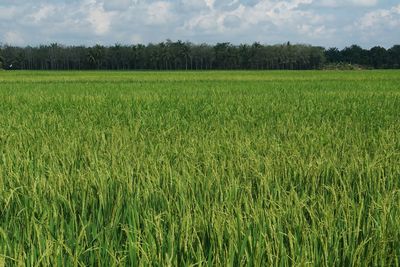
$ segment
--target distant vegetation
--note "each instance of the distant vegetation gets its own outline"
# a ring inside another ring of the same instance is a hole
[[[322,47],[298,44],[264,45],[257,43],[250,45],[245,44],[235,45],[228,43],[219,43],[215,45],[203,44],[195,44],[181,41],[173,42],[169,40],[158,44],[139,45],[123,45],[105,46],[97,45],[92,47],[78,46],[65,46],[57,44],[43,45],[36,47],[17,47],[5,45],[0,47],[0,59],[5,69],[46,70],[204,70],[219,69],[232,70],[236,69],[251,70],[278,69],[300,70],[330,68],[339,68],[351,66],[358,66],[362,68],[400,68],[400,45],[396,45],[389,49],[381,47],[374,47],[369,50],[364,49],[356,45],[340,50],[336,48],[326,49]]]

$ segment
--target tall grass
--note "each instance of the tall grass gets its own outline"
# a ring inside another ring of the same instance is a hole
[[[366,71],[362,72],[202,72],[144,73],[114,72],[5,72],[0,74],[0,261],[4,260],[7,266],[143,266],[148,265],[177,266],[400,266],[400,71]]]

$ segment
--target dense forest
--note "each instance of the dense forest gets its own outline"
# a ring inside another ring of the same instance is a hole
[[[228,43],[218,43],[214,45],[204,44],[196,44],[179,41],[175,42],[168,40],[157,44],[120,45],[108,46],[97,45],[92,47],[80,46],[66,46],[54,43],[50,45],[19,47],[6,45],[0,46],[0,68],[9,69],[42,70],[199,70],[222,69],[296,69],[300,70],[309,69],[319,69],[329,66],[344,64],[356,65],[367,68],[400,68],[400,45],[396,45],[389,49],[377,46],[367,50],[355,45],[340,50],[336,48],[326,49],[322,47],[298,44],[264,45],[259,43],[235,45]]]

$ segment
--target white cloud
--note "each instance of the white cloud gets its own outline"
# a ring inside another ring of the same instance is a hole
[[[131,36],[130,41],[131,43],[135,44],[142,43],[143,41],[143,40],[142,36],[138,34],[135,34]]]
[[[241,19],[238,16],[234,15],[228,15],[226,16],[225,16],[223,21],[224,27],[229,28],[237,28],[239,27],[241,23]]]
[[[398,27],[400,27],[400,4],[397,6],[395,6],[390,9],[379,9],[375,11],[369,12],[367,13],[356,22],[356,26],[361,29],[372,33],[376,30],[380,30],[383,28],[391,28],[396,29],[400,35],[400,31]]]
[[[109,32],[113,16],[113,12],[106,12],[102,6],[97,5],[93,5],[89,8],[87,20],[89,21],[94,30],[97,35],[103,35]]]
[[[275,1],[274,1],[262,0],[252,6],[246,6],[242,4],[239,4],[236,9],[230,11],[220,10],[214,10],[210,12],[201,13],[186,21],[184,28],[185,28],[189,31],[198,30],[203,30],[207,32],[223,32],[229,28],[249,29],[255,27],[265,24],[267,25],[272,24],[278,27],[285,28],[296,28],[298,22],[304,20],[312,24],[318,24],[323,22],[323,18],[311,11],[304,11],[297,9],[302,5],[307,5],[313,2],[310,0]]]
[[[124,10],[128,9],[131,5],[136,3],[138,1],[132,0],[102,0],[101,3],[102,3],[105,10]]]
[[[0,0],[0,43],[7,42],[24,45],[35,45],[43,43],[56,42],[68,44],[84,44],[91,45],[96,43],[109,44],[120,43],[157,42],[169,38],[173,40],[181,39],[196,42],[208,42],[212,43],[226,41],[234,43],[259,41],[265,43],[298,42],[329,46],[342,46],[354,43],[366,45],[380,41],[384,45],[388,46],[399,42],[400,17],[400,5],[396,3],[393,8],[386,8],[387,2],[375,0],[198,0],[39,0],[32,1],[20,0]]]
[[[310,11],[306,11],[298,10],[298,6],[306,4],[309,4],[313,1],[307,0],[294,0],[292,1],[280,1],[276,2],[264,1],[260,1],[256,6],[252,7],[249,11],[250,19],[257,23],[258,22],[266,20],[271,22],[277,25],[281,25],[290,22],[301,19],[307,20],[312,19],[314,20],[319,16]]]
[[[378,0],[352,0],[351,3],[352,1],[354,5],[365,6],[375,6],[378,2]]]
[[[31,17],[35,23],[36,23],[42,20],[47,18],[47,17],[55,12],[55,7],[51,5],[44,5],[36,12],[31,15]]]
[[[305,35],[311,38],[321,38],[323,35],[323,38],[328,39],[332,38],[336,31],[337,30],[328,28],[324,25],[319,25],[302,24],[297,26],[297,29],[300,34]]]
[[[329,7],[351,6],[359,6],[370,7],[375,6],[378,4],[378,0],[322,0],[319,4],[319,5]]]
[[[215,0],[204,0],[204,1],[209,8],[212,9],[213,9],[214,4]]]
[[[170,2],[164,1],[160,1],[149,4],[147,8],[147,17],[145,23],[149,25],[164,25],[173,21],[175,18],[174,14],[172,12],[172,5]]]
[[[4,7],[0,6],[0,18],[4,20],[9,20],[15,17],[18,11],[18,8],[14,6],[6,7]]]
[[[400,36],[400,3],[399,5],[386,9],[378,9],[366,13],[361,17],[354,22],[353,24],[346,28],[348,34],[358,41],[352,43],[357,43],[366,44],[371,47],[377,45],[389,47],[399,42],[398,36]]]
[[[4,41],[5,39],[6,44],[17,45],[22,45],[24,44],[24,40],[20,33],[19,32],[11,31],[7,31],[4,36]]]
[[[207,0],[204,1],[200,0],[181,0],[182,8],[183,6],[186,11],[196,11],[204,9],[209,7],[209,6],[206,2]]]

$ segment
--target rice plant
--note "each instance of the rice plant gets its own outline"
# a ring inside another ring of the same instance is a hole
[[[400,71],[375,71],[237,72],[0,72],[0,265],[11,266],[356,266],[400,266]]]

